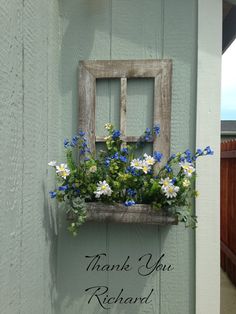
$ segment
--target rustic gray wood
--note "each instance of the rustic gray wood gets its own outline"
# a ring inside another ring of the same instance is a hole
[[[121,89],[120,102],[120,130],[122,135],[125,135],[126,133],[126,112],[127,94],[127,78],[121,78],[121,86],[120,91]]]
[[[106,222],[121,223],[130,223],[128,224],[137,223],[143,224],[158,225],[177,224],[177,218],[173,216],[169,216],[162,211],[157,212],[151,205],[143,204],[136,204],[132,206],[128,207],[122,204],[116,204],[112,205],[99,202],[92,203],[86,203],[87,215],[86,221]],[[73,219],[73,213],[68,213],[68,220]]]
[[[162,152],[165,158],[163,161],[164,162],[168,159],[170,152],[170,134],[171,112],[171,89],[172,61],[170,60],[160,59],[162,60],[128,60],[98,61],[80,61],[79,68],[79,127],[86,132],[90,145],[91,151],[95,153],[95,142],[105,142],[104,137],[96,136],[95,131],[96,89],[96,79],[120,78],[121,84],[120,107],[120,128],[123,142],[135,142],[140,138],[133,136],[126,136],[126,113],[127,91],[127,78],[153,78],[155,82],[154,87],[154,103],[153,124],[160,124],[161,132],[159,137],[154,139],[153,147],[153,151],[158,150]]]
[[[79,80],[79,128],[86,133],[87,138],[89,142],[89,146],[92,152],[95,152],[95,110],[96,88],[96,78],[88,71],[86,67],[83,66],[83,63],[80,63]]]

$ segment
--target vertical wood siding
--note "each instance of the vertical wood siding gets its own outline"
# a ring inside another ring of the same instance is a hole
[[[20,313],[25,314],[53,314],[53,306],[55,279],[55,244],[52,213],[54,209],[49,210],[48,201],[48,188],[52,181],[51,175],[48,176],[47,167],[48,159],[60,154],[58,143],[60,120],[58,68],[59,62],[59,15],[56,1],[52,0],[32,1],[4,1],[0,0],[0,58],[1,62],[0,73],[1,98],[0,113],[0,139],[1,144],[0,159],[0,170],[2,174],[1,186],[0,237],[0,312],[6,314]]]
[[[160,227],[139,225],[127,226],[120,224],[87,224],[82,227],[78,237],[73,239],[67,232],[62,215],[58,246],[58,262],[57,293],[58,299],[56,313],[66,314],[85,313],[126,313],[193,314],[195,310],[194,287],[195,274],[194,255],[194,232],[181,225],[174,227]],[[62,19],[62,48],[60,61],[63,75],[61,80],[62,102],[62,130],[65,136],[70,136],[77,130],[77,110],[78,106],[77,71],[79,60],[94,59],[133,59],[168,58],[173,59],[173,77],[171,147],[172,152],[194,147],[195,129],[196,62],[196,52],[197,6],[195,0],[181,0],[180,2],[168,0],[128,0],[86,0],[74,0],[70,1],[60,0],[60,12]],[[150,251],[155,259],[165,252],[167,261],[175,266],[175,270],[167,274],[157,273],[149,277],[140,277],[134,272],[122,273],[86,272],[87,262],[84,255],[92,255],[101,252],[107,253],[106,262],[114,263],[129,255],[134,262],[142,255]],[[153,83],[148,80],[128,80],[127,121],[127,134],[134,135],[141,134],[144,128],[152,126]],[[109,121],[119,127],[119,100],[120,88],[118,82],[106,80],[97,83],[96,133],[104,136],[103,124]],[[130,305],[116,305],[110,310],[104,310],[95,302],[87,306],[88,297],[84,289],[96,285],[108,285],[111,295],[117,294],[124,287],[128,295],[137,296],[144,295],[153,288],[156,292],[152,303],[144,306]]]
[[[236,175],[236,140],[221,143],[221,265],[222,269],[226,272],[234,284],[236,285],[236,230],[235,226],[236,222],[236,197],[235,193]]]

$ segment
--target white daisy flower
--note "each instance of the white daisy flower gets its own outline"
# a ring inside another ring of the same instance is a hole
[[[143,162],[142,160],[142,168],[141,168],[144,173],[147,174],[148,172],[151,168],[149,164],[144,160]]]
[[[110,130],[112,128],[112,124],[110,123],[106,123],[105,125],[105,129]]]
[[[145,161],[147,164],[151,166],[155,164],[155,160],[152,156],[148,155],[145,153],[144,155]]]
[[[164,191],[170,187],[168,186],[172,186],[173,185],[172,181],[173,180],[168,177],[165,178],[164,179],[162,178],[159,182],[159,184],[163,185],[162,186],[162,190]]]
[[[189,177],[191,177],[193,173],[194,171],[195,173],[195,169],[191,163],[187,162],[181,162],[180,165],[182,168],[184,172],[184,174],[188,176]]]
[[[51,161],[47,164],[50,166],[55,167],[57,163],[56,161]]]
[[[131,167],[135,168],[136,169],[142,169],[143,165],[143,161],[139,159],[133,159],[131,162]]]
[[[186,179],[184,179],[182,184],[184,188],[185,187],[189,187],[190,183],[190,180]]]
[[[112,192],[112,191],[108,183],[104,180],[105,181],[99,181],[97,184],[97,189],[94,193],[96,198],[100,198],[101,195],[104,195],[111,196]]]
[[[164,192],[166,197],[169,198],[174,198],[176,197],[179,190],[179,187],[178,186],[170,185],[169,185]]]
[[[56,166],[56,171],[58,175],[65,179],[66,179],[66,177],[70,174],[70,170],[68,168],[67,164],[62,163],[62,164]]]

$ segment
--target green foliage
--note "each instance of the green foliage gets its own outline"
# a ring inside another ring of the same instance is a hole
[[[187,227],[196,228],[197,217],[192,212],[192,207],[193,199],[198,195],[194,188],[194,182],[196,178],[195,165],[195,161],[199,156],[212,155],[213,152],[208,145],[204,150],[198,149],[193,155],[188,149],[183,153],[173,154],[165,160],[160,152],[154,152],[152,156],[145,154],[138,156],[140,146],[144,147],[147,142],[159,135],[160,130],[159,126],[154,126],[153,131],[147,128],[137,144],[130,145],[122,142],[120,130],[115,130],[111,124],[106,124],[105,127],[108,133],[106,140],[106,150],[100,151],[97,157],[91,154],[84,132],[80,132],[70,140],[65,139],[64,144],[66,151],[67,162],[59,164],[53,161],[48,164],[56,169],[57,177],[57,188],[50,192],[51,197],[56,199],[60,202],[64,202],[69,222],[68,230],[74,235],[76,235],[80,227],[86,220],[86,202],[93,202],[122,203],[126,206],[132,206],[136,204],[150,204],[155,211],[164,211],[171,215],[176,216],[178,220],[184,222]]]

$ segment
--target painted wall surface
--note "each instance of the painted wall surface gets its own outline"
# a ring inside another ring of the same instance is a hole
[[[58,243],[57,276],[57,296],[56,313],[66,314],[119,313],[135,314],[141,313],[178,314],[193,314],[195,310],[195,261],[194,232],[181,225],[174,227],[158,227],[138,225],[129,226],[118,224],[87,224],[82,227],[78,237],[73,238],[67,233],[63,213],[60,218],[60,229]],[[76,133],[77,127],[78,89],[77,72],[79,60],[93,59],[144,59],[169,58],[173,60],[172,115],[171,127],[171,152],[194,148],[195,128],[197,28],[197,0],[183,0],[179,1],[167,0],[60,0],[60,10],[62,33],[60,64],[62,74],[60,88],[62,103],[62,133],[66,137]],[[151,125],[152,93],[152,82],[148,80],[132,81],[128,82],[128,131],[130,135],[141,134],[144,128]],[[119,86],[117,81],[102,81],[97,83],[97,111],[96,116],[97,132],[102,134],[104,122],[114,122],[118,128],[119,115],[117,106],[119,94]],[[126,296],[145,296],[154,288],[153,302],[145,305],[113,305],[110,310],[104,310],[95,299],[88,305],[88,295],[84,289],[99,285],[109,286],[109,296],[116,296],[123,287]],[[89,263],[85,256],[99,253],[106,253],[106,263],[112,264],[122,262],[129,255],[133,269],[129,272],[90,272],[85,270]],[[145,253],[151,253],[156,261],[164,252],[166,263],[174,265],[174,271],[167,273],[156,272],[144,278],[136,274],[137,259]]]
[[[58,143],[58,133],[60,129],[60,116],[61,116],[58,79],[59,75],[59,17],[58,4],[56,0],[24,1],[20,0],[10,1],[0,0],[0,127],[0,170],[1,174],[0,205],[0,313],[7,314],[49,314],[53,313],[56,265],[56,243],[54,233],[54,223],[55,209],[48,207],[48,190],[53,181],[47,172],[47,163],[50,158],[60,155],[60,147]]]

